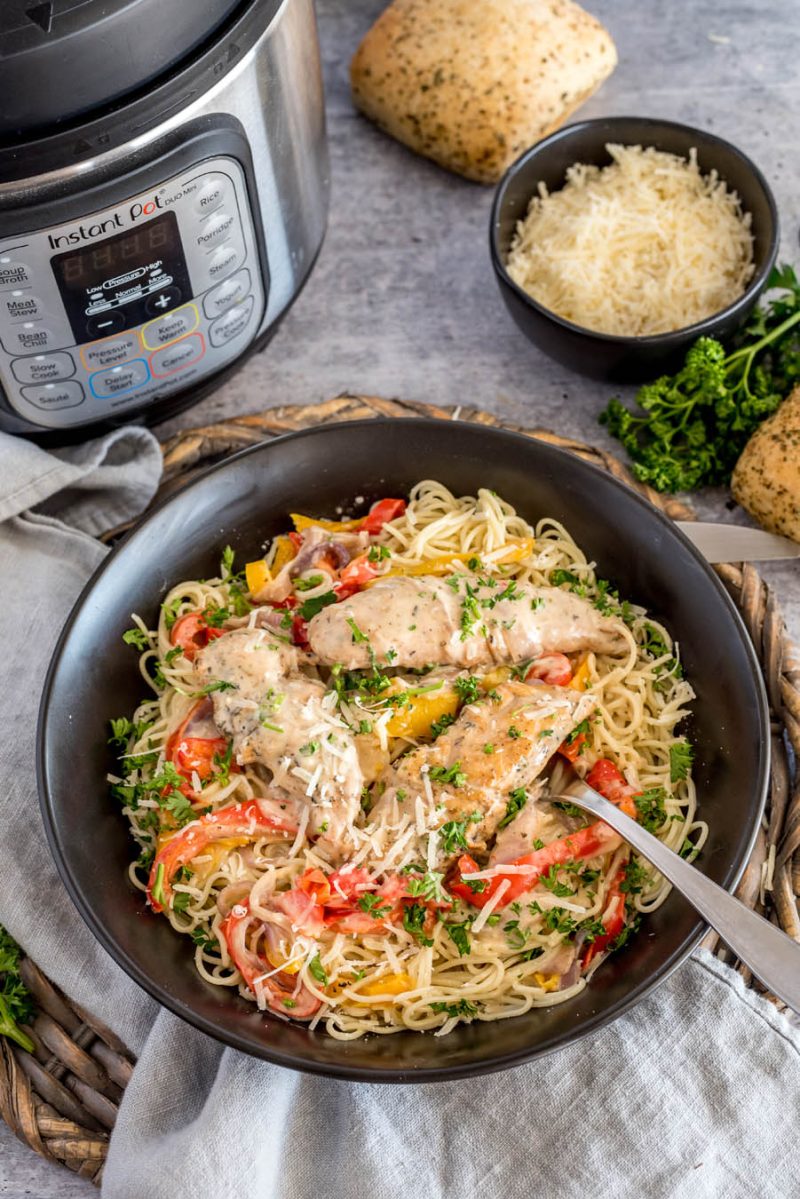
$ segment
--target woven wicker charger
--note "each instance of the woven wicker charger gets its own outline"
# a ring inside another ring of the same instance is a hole
[[[30,959],[24,959],[21,971],[39,1007],[32,1026],[27,1029],[37,1048],[30,1055],[0,1037],[0,1114],[13,1131],[39,1154],[99,1183],[118,1105],[133,1068],[133,1058],[112,1032],[56,989]],[[795,766],[800,754],[800,660],[787,636],[775,595],[751,565],[716,567],[742,615],[760,660],[770,702],[773,758],[766,818],[737,893],[740,899],[800,940],[797,899],[800,894],[800,787]],[[315,425],[367,418],[427,416],[508,428],[567,450],[604,469],[638,491],[674,519],[691,519],[694,513],[679,501],[660,495],[634,481],[627,468],[606,451],[536,428],[523,428],[474,409],[457,409],[345,394],[320,405],[276,407],[265,412],[183,432],[164,444],[164,477],[159,496],[169,493],[199,470],[233,452],[278,435]],[[730,962],[731,954],[710,932],[703,943]],[[761,883],[765,862],[772,867],[772,890],[763,894]],[[748,984],[757,986],[745,966],[737,965]],[[110,540],[124,530],[114,530],[106,539]]]

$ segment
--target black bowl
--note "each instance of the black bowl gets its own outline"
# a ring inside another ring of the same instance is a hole
[[[461,1027],[444,1038],[408,1033],[344,1042],[261,1014],[231,991],[203,983],[193,969],[193,945],[148,910],[126,876],[133,843],[104,778],[113,765],[106,743],[109,717],[132,712],[143,690],[135,653],[121,641],[133,610],[154,622],[163,592],[178,580],[215,574],[222,548],[230,542],[242,562],[261,555],[264,539],[286,528],[290,510],[332,515],[341,503],[405,493],[419,479],[438,478],[460,495],[488,485],[512,502],[530,522],[547,513],[564,522],[589,555],[626,596],[644,604],[678,636],[687,673],[699,693],[689,733],[697,748],[696,774],[703,815],[712,827],[699,868],[728,888],[735,886],[750,850],[763,808],[768,769],[768,719],[759,667],[747,634],[720,581],[671,522],[631,490],[570,454],[512,433],[452,422],[395,420],[323,426],[254,447],[213,468],[161,504],[113,551],[85,589],[62,633],[46,682],[39,723],[38,764],[42,811],[53,854],[70,894],[90,928],[114,959],[158,1001],[218,1040],[285,1066],[357,1080],[407,1081],[451,1078],[506,1068],[590,1033],[635,1003],[684,959],[703,933],[702,921],[674,893],[626,948],[604,965],[585,992],[566,1004],[509,1020]]]
[[[579,373],[608,381],[631,382],[655,377],[676,367],[695,338],[706,335],[725,340],[740,329],[765,287],[778,251],[779,224],[774,195],[760,170],[746,155],[721,137],[681,124],[651,118],[613,117],[575,123],[542,140],[511,165],[498,186],[491,213],[490,246],[492,261],[503,298],[518,327],[545,354]],[[738,194],[743,207],[752,217],[754,275],[742,296],[725,309],[694,325],[668,333],[642,337],[625,337],[593,332],[560,317],[537,302],[512,280],[505,268],[517,222],[524,217],[540,181],[552,192],[563,186],[567,169],[576,162],[603,167],[612,161],[606,149],[607,143],[648,146],[684,157],[695,147],[701,171],[707,175],[713,168]]]

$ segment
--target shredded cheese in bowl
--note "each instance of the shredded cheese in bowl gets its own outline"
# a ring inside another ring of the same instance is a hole
[[[510,278],[540,304],[561,317],[589,330],[617,336],[649,336],[685,328],[721,311],[742,295],[754,271],[750,214],[743,211],[739,198],[715,172],[701,174],[694,148],[687,159],[648,147],[609,144],[606,148],[613,161],[604,168],[577,163],[568,169],[564,188],[551,194],[541,182],[524,219],[518,224],[506,266]]]

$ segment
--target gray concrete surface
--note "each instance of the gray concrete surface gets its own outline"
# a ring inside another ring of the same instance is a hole
[[[450,176],[386,138],[351,110],[346,69],[351,52],[383,5],[383,0],[318,0],[327,85],[333,190],[330,231],[313,277],[268,349],[211,397],[163,429],[168,431],[278,404],[316,402],[345,390],[453,404],[475,404],[517,422],[538,423],[572,436],[611,445],[595,421],[609,390],[555,365],[532,348],[511,323],[499,298],[488,258],[487,235],[491,191]],[[782,258],[797,263],[800,220],[800,165],[795,148],[800,109],[800,20],[795,0],[677,0],[659,4],[637,0],[596,0],[588,6],[610,27],[620,50],[620,66],[600,94],[587,104],[580,115],[631,114],[660,115],[708,128],[734,141],[760,164],[775,189],[783,226]],[[90,1185],[38,1160],[0,1124],[0,1196],[10,1199],[74,1199],[91,1194]],[[794,634],[800,637],[800,571],[796,565],[774,565],[763,571],[778,591]],[[721,492],[703,496],[696,506],[706,518],[744,520]]]

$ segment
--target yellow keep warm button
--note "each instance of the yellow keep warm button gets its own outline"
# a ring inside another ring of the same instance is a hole
[[[165,346],[195,330],[199,323],[199,311],[195,304],[189,303],[151,321],[142,327],[142,337],[144,345],[151,350],[155,350]]]

